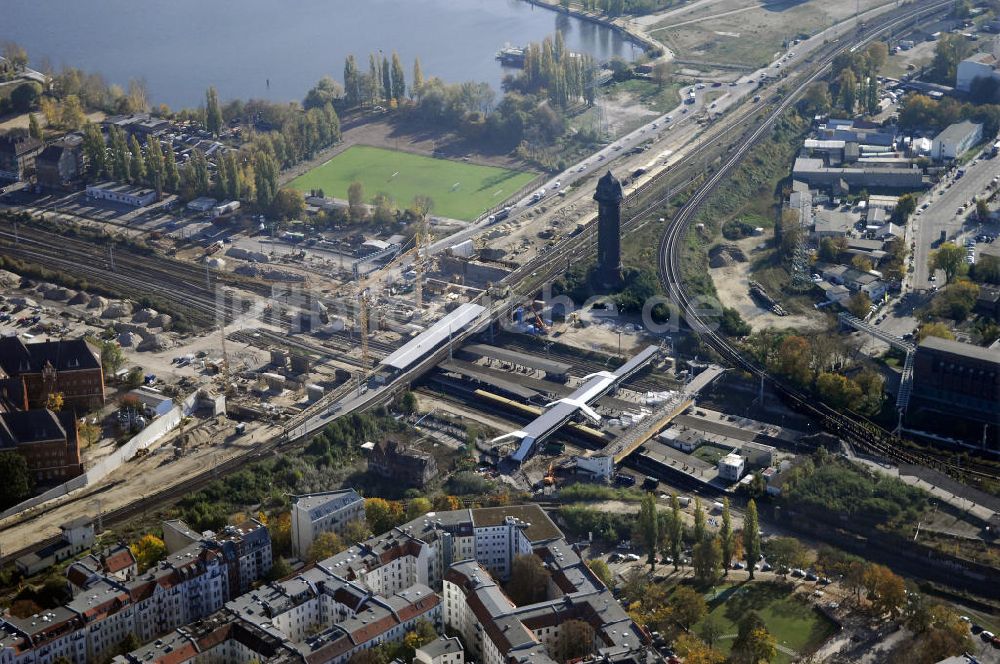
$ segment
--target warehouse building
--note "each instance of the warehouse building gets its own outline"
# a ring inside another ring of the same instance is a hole
[[[914,361],[913,395],[910,407],[911,412],[922,406],[958,418],[1000,425],[1000,351],[930,336],[918,345]]]
[[[156,192],[151,189],[112,182],[106,182],[87,186],[86,193],[88,197],[99,200],[104,200],[136,207],[143,207],[152,203],[156,200]]]

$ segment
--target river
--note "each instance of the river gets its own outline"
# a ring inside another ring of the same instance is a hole
[[[631,60],[641,50],[607,28],[515,0],[240,0],[3,0],[0,41],[14,40],[27,50],[35,67],[47,62],[58,68],[65,64],[101,74],[110,82],[125,86],[130,79],[145,79],[153,103],[166,103],[175,109],[202,104],[207,86],[216,85],[221,98],[264,98],[276,101],[300,100],[323,74],[341,81],[345,56],[353,53],[366,72],[369,52],[400,53],[409,82],[414,58],[419,56],[425,78],[434,75],[448,82],[485,81],[499,92],[503,71],[494,56],[505,44],[522,45],[562,30],[569,48],[604,61],[617,55]]]

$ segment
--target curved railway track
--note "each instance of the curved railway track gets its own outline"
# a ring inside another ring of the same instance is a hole
[[[661,238],[658,257],[660,278],[667,293],[680,308],[689,327],[700,335],[701,339],[732,365],[771,383],[776,390],[796,408],[818,419],[828,431],[837,435],[864,451],[895,462],[921,465],[937,469],[959,479],[975,481],[985,479],[993,480],[998,476],[994,467],[974,462],[960,466],[937,456],[908,448],[905,442],[857,413],[836,411],[800,390],[772,377],[767,370],[743,352],[702,318],[694,305],[692,296],[687,292],[681,268],[683,243],[690,225],[703,205],[747,154],[771,129],[774,124],[809,85],[825,74],[837,53],[862,47],[887,30],[894,30],[951,7],[951,2],[938,1],[926,4],[919,10],[891,20],[868,33],[849,48],[845,45],[822,60],[818,69],[799,83],[769,114],[766,118],[732,154],[727,161],[697,189],[675,216]]]

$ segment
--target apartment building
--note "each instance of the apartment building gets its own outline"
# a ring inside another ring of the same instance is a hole
[[[353,489],[341,490],[295,496],[291,511],[292,539],[293,554],[299,558],[304,560],[317,535],[328,531],[341,536],[347,523],[365,519],[364,499]]]
[[[126,547],[117,547],[84,557],[67,568],[67,580],[74,593],[72,600],[62,607],[23,620],[9,615],[0,617],[0,664],[51,664],[61,656],[74,664],[84,664],[108,658],[131,633],[144,643],[219,611],[241,592],[240,581],[247,575],[257,573],[259,578],[270,569],[270,541],[267,529],[261,523],[253,522],[242,527],[229,529],[220,535],[206,533],[198,540],[171,553],[154,567],[139,574],[133,557]]]
[[[269,664],[343,664],[358,652],[403,638],[420,621],[429,621],[440,633],[447,627],[460,633],[473,658],[484,664],[506,664],[513,661],[555,664],[549,653],[558,639],[561,624],[570,619],[583,620],[594,628],[593,657],[618,662],[643,649],[649,638],[631,620],[539,506],[529,505],[429,513],[310,566],[288,579],[272,582],[236,597],[212,615],[174,631],[114,661],[120,664],[146,664],[192,662],[235,663],[255,660]],[[519,608],[503,592],[496,579],[502,573],[508,574],[514,556],[534,552],[551,573],[544,602]],[[466,657],[455,639],[440,639],[421,650],[418,659],[428,664],[461,664]]]

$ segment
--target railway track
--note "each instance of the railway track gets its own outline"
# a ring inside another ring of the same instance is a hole
[[[711,151],[713,164],[718,156],[732,151],[732,157],[711,175],[702,164],[689,162],[661,173],[628,195],[622,230],[632,230],[650,222],[650,215],[663,207],[672,193],[681,192],[707,178],[705,183],[679,212],[664,235],[660,253],[661,276],[668,293],[676,291],[685,298],[678,274],[672,277],[668,257],[675,249],[679,228],[686,227],[697,208],[748,148],[788,105],[789,97],[775,109],[754,107],[733,116],[726,116],[702,134],[699,141]],[[211,290],[198,285],[202,270],[189,263],[169,260],[170,268],[165,271],[163,257],[125,258],[126,251],[116,254],[116,267],[129,265],[129,274],[103,266],[104,249],[95,246],[77,247],[71,238],[42,231],[34,236],[38,242],[27,249],[13,244],[9,221],[0,220],[0,249],[7,255],[48,262],[58,269],[102,283],[126,284],[140,292],[155,292],[169,301],[194,307],[214,322],[216,298]],[[292,433],[328,404],[343,398],[354,388],[347,383],[326,396],[321,403],[290,419],[272,438],[245,455],[236,456],[164,490],[135,500],[130,504],[101,515],[107,525],[119,524],[138,514],[166,506],[258,458],[304,445],[307,438]],[[589,252],[596,235],[596,224],[590,224],[580,233],[514,271],[504,282],[517,292],[526,294],[561,273],[565,262]],[[845,417],[810,402],[805,396],[776,385],[835,431],[859,439],[867,439],[874,427],[860,416]],[[394,393],[447,357],[447,348],[435,350],[399,379],[395,389],[385,391],[354,412],[363,412],[388,402]],[[756,375],[767,375],[717,334],[708,340],[727,359]],[[880,440],[861,448],[882,452],[888,458],[895,458],[890,442]],[[746,134],[735,142],[743,147],[728,148],[723,144],[731,132],[742,129]],[[514,305],[490,307],[491,320],[508,315]],[[757,115],[770,111],[770,121],[755,128],[751,122]],[[903,25],[907,19],[895,19],[875,29],[878,33],[894,25]],[[4,562],[42,546],[38,545],[5,555]],[[698,323],[687,299],[678,299],[687,303],[689,322]],[[951,1],[934,3],[929,6],[939,9],[949,6]],[[456,338],[457,344],[472,336],[471,330]],[[262,295],[270,294],[270,285],[261,283]],[[246,283],[225,283],[237,287],[248,288]],[[904,453],[903,458],[913,461],[919,457]],[[814,80],[819,73],[806,77],[807,82]],[[922,463],[941,469],[937,463]],[[665,188],[669,194],[659,196]]]
[[[897,463],[917,464],[936,469],[964,481],[994,480],[997,476],[996,467],[974,461],[959,466],[935,455],[909,449],[904,440],[890,433],[857,413],[836,411],[803,392],[771,376],[768,371],[708,324],[693,306],[693,299],[686,289],[681,268],[681,253],[685,236],[701,207],[722,184],[730,173],[809,85],[826,73],[837,53],[862,47],[887,30],[895,30],[920,21],[951,6],[950,0],[927,3],[919,10],[910,9],[903,17],[893,17],[849,46],[845,45],[823,58],[818,69],[806,77],[778,104],[772,109],[767,117],[733,153],[725,163],[699,187],[680,210],[662,235],[659,251],[659,273],[664,289],[680,307],[687,325],[700,335],[701,339],[732,365],[768,382],[796,408],[818,419],[828,431],[837,435],[864,451]]]
[[[10,219],[0,217],[0,251],[3,255],[33,263],[83,279],[105,291],[120,293],[125,297],[130,291],[135,298],[147,295],[161,299],[177,310],[186,314],[194,324],[211,328],[219,323],[218,317],[222,311],[216,287],[220,286],[246,289],[261,295],[270,292],[270,285],[233,276],[154,254],[144,255],[133,252],[126,245],[111,251],[88,240],[56,234],[33,225],[27,228],[22,223],[16,232]],[[226,321],[232,320],[234,312],[225,309]]]

